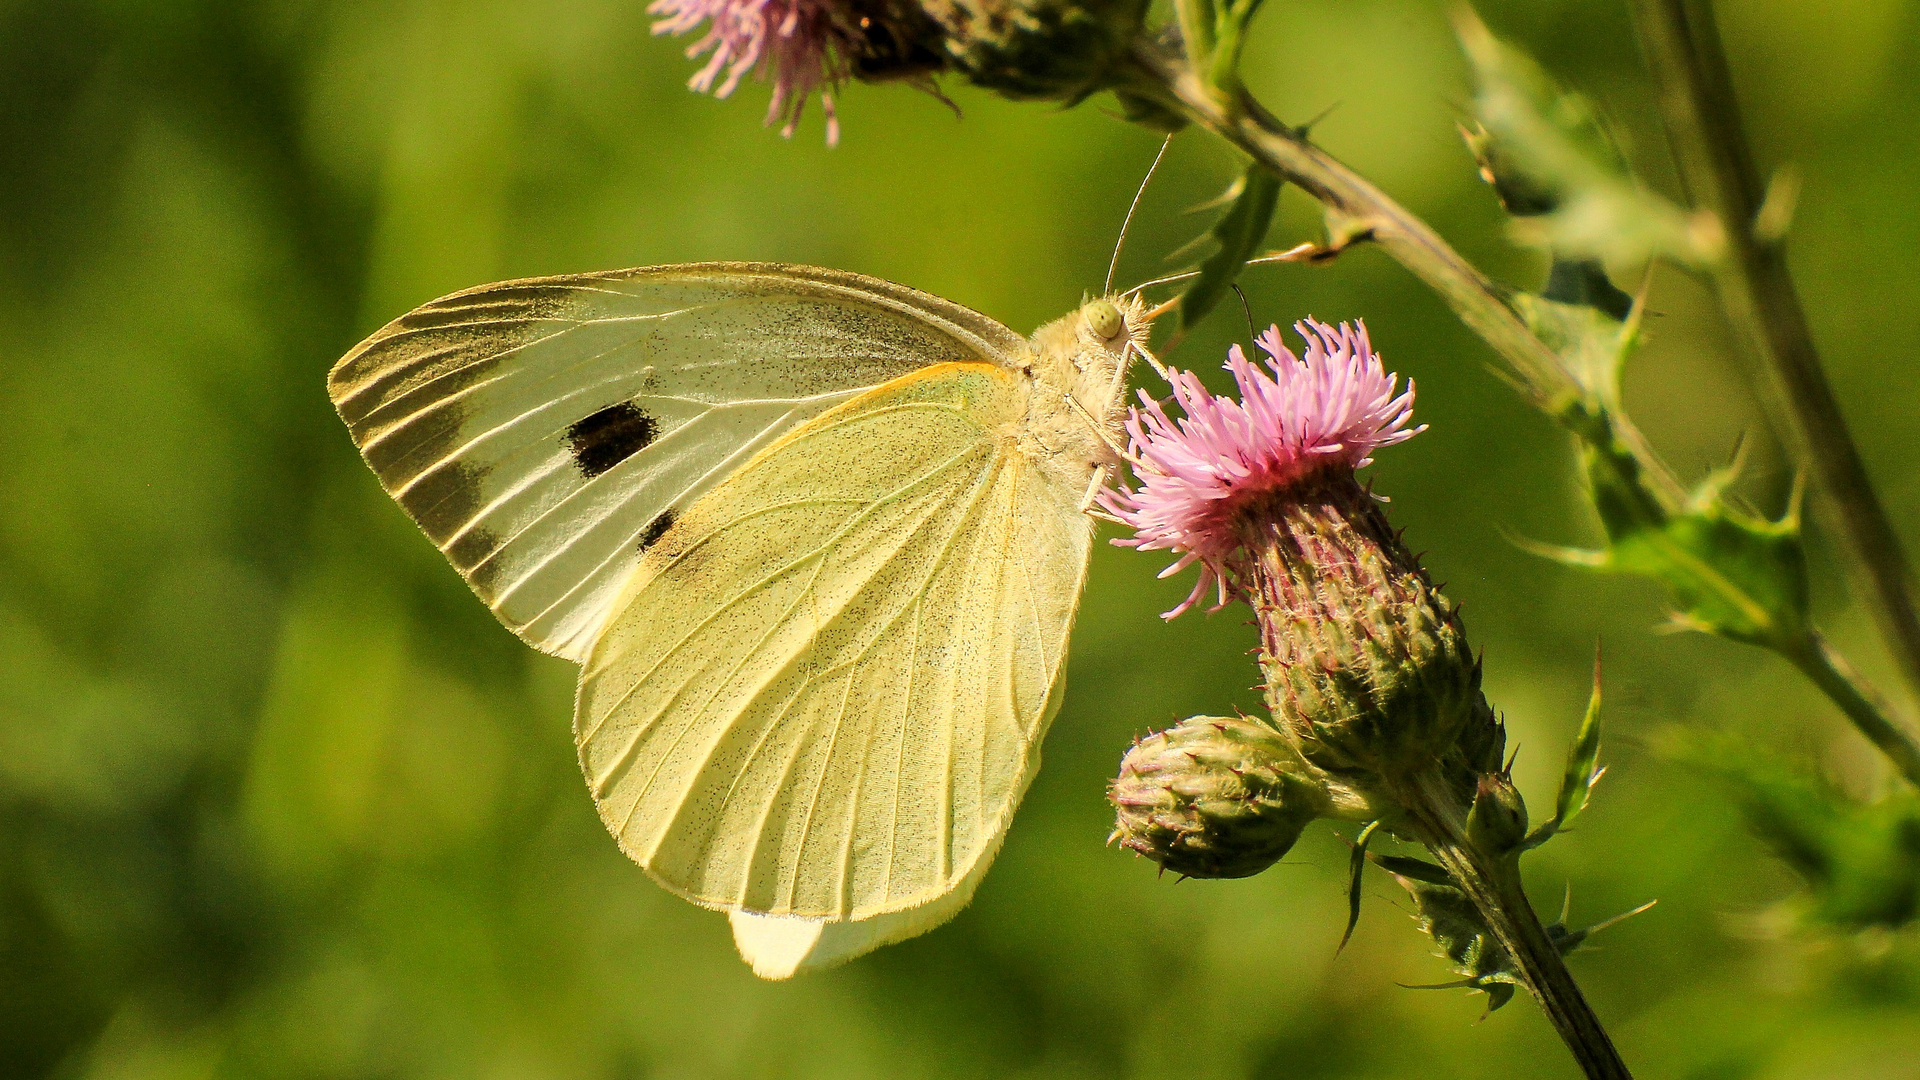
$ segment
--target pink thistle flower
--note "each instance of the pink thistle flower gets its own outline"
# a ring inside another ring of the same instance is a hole
[[[1294,325],[1307,346],[1303,358],[1284,347],[1276,324],[1256,340],[1267,356],[1266,371],[1248,361],[1238,344],[1231,347],[1226,365],[1240,389],[1240,399],[1213,396],[1192,372],[1169,370],[1174,399],[1185,415],[1171,419],[1160,402],[1141,392],[1143,407],[1130,408],[1128,460],[1138,486],[1101,491],[1098,503],[1116,520],[1136,533],[1112,543],[1142,550],[1169,550],[1181,556],[1159,576],[1166,577],[1199,563],[1201,575],[1188,599],[1162,616],[1170,620],[1198,603],[1212,585],[1217,591],[1216,611],[1239,593],[1240,563],[1245,543],[1237,521],[1252,503],[1282,493],[1331,470],[1352,471],[1370,464],[1374,450],[1401,442],[1426,429],[1409,427],[1415,390],[1410,380],[1403,393],[1371,348],[1363,324],[1329,326],[1309,319]]]
[[[829,145],[836,144],[840,133],[831,88],[848,78],[855,43],[827,0],[653,0],[647,12],[661,17],[651,28],[655,34],[683,35],[707,23],[707,34],[687,49],[689,59],[708,54],[707,64],[688,81],[692,89],[726,99],[749,73],[773,84],[766,125],[783,120],[781,135],[791,138],[812,93],[826,83],[820,94]]]

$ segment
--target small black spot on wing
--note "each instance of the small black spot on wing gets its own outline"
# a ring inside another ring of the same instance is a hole
[[[605,473],[653,442],[659,431],[658,421],[631,401],[610,405],[577,422],[567,429],[566,439],[577,467],[586,478],[592,479]]]
[[[670,506],[656,516],[645,528],[640,537],[637,550],[644,552],[657,542],[673,524],[677,517],[676,511]]]

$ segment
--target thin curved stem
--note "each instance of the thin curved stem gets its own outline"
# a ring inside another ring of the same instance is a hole
[[[1155,87],[1172,98],[1166,103],[1193,122],[1214,132],[1319,200],[1356,234],[1380,245],[1444,298],[1468,327],[1490,343],[1514,369],[1537,404],[1554,412],[1582,393],[1579,382],[1553,351],[1540,341],[1506,302],[1505,291],[1464,259],[1432,229],[1349,168],[1315,146],[1303,134],[1279,122],[1248,95],[1224,101],[1192,74],[1177,54],[1157,45],[1144,45],[1135,59],[1150,72]]]
[[[1913,735],[1894,722],[1886,703],[1819,634],[1810,634],[1803,648],[1784,654],[1838,706],[1860,732],[1879,749],[1910,782],[1920,789],[1920,744]]]
[[[1510,956],[1526,989],[1535,998],[1589,1080],[1631,1080],[1630,1072],[1569,971],[1526,896],[1516,860],[1491,857],[1475,848],[1468,838],[1463,814],[1437,776],[1426,777],[1400,796],[1419,838],[1473,903],[1501,946]]]
[[[1645,57],[1658,85],[1674,156],[1689,196],[1716,219],[1726,239],[1725,255],[1713,266],[1712,276],[1735,339],[1772,391],[1759,397],[1792,422],[1783,425],[1803,460],[1809,461],[1832,508],[1823,518],[1842,541],[1846,565],[1857,593],[1871,610],[1912,695],[1920,699],[1920,615],[1916,615],[1908,557],[1877,495],[1826,377],[1778,235],[1760,227],[1765,191],[1753,162],[1711,5],[1705,0],[1636,0],[1630,5]]]

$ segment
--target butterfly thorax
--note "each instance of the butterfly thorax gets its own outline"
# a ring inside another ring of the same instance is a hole
[[[1085,304],[1075,312],[1042,326],[1031,338],[1028,362],[1031,385],[1025,420],[1014,433],[1028,453],[1063,478],[1083,483],[1094,469],[1117,462],[1114,447],[1124,444],[1126,371],[1136,345],[1143,342],[1149,327],[1144,305],[1136,299],[1114,298]]]

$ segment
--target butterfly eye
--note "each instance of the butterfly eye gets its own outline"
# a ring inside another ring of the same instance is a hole
[[[1112,302],[1102,299],[1087,304],[1082,310],[1082,314],[1088,326],[1102,339],[1110,341],[1120,336],[1125,329],[1125,322],[1118,309]]]

